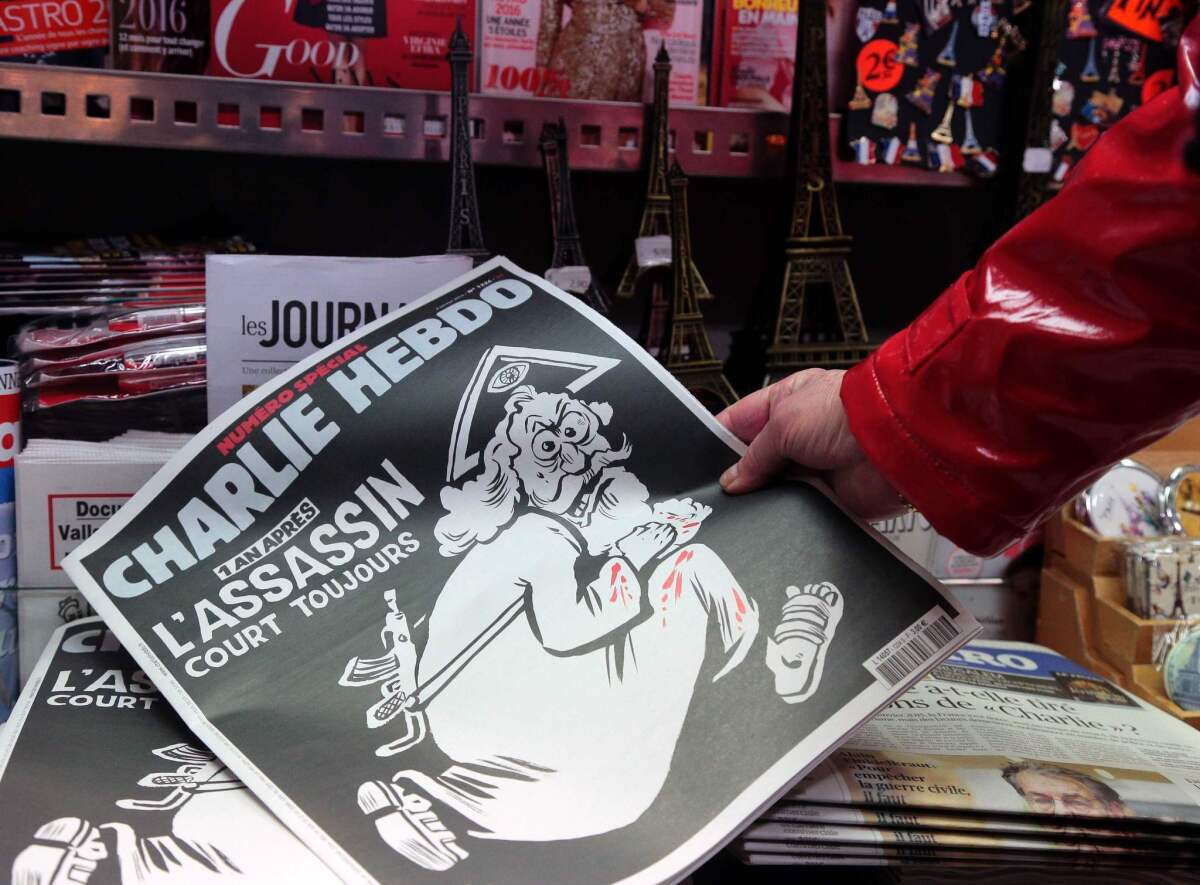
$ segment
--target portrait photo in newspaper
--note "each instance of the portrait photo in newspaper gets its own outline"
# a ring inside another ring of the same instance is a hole
[[[977,639],[951,656],[861,730],[788,797],[793,801],[910,813],[940,810],[972,815],[979,826],[991,826],[992,814],[1027,820],[1027,828],[1062,839],[1083,833],[1101,837],[1153,825],[1186,831],[1193,842],[1200,826],[1200,733],[1050,649],[1025,643]]]
[[[497,258],[416,303],[367,325],[263,386],[219,417],[66,562],[84,595],[194,732],[338,875],[350,880],[419,882],[660,881],[676,878],[704,860],[860,724],[976,631],[975,622],[927,578],[906,566],[813,484],[792,483],[746,497],[725,496],[715,481],[744,448],[638,346],[571,296]]]

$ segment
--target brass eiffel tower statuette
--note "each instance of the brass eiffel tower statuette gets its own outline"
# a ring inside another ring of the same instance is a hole
[[[802,368],[818,366],[850,366],[866,356],[871,348],[847,261],[853,238],[843,232],[832,173],[828,117],[826,53],[826,16],[824,0],[800,0],[795,65],[800,77],[792,112],[790,137],[795,192],[789,234],[785,249],[787,262],[773,337],[767,353],[766,383]],[[815,284],[832,290],[842,339],[821,343],[805,341],[812,334],[804,325],[805,296],[809,287]]]
[[[459,19],[449,42],[448,58],[451,69],[450,160],[451,165],[450,226],[447,253],[471,256],[477,264],[490,255],[483,241],[476,193],[469,124],[468,68],[474,56]]]
[[[676,161],[669,170],[670,203],[672,230],[672,268],[673,290],[659,359],[666,369],[673,375],[709,409],[715,411],[732,404],[738,398],[715,355],[705,327],[694,280],[697,275],[692,260],[687,195],[688,179]]]
[[[546,176],[549,199],[550,217],[550,229],[553,237],[558,228],[558,218],[560,195],[560,171],[558,155],[559,145],[557,133],[560,125],[551,121],[546,121],[543,126],[539,139],[539,150],[542,156],[543,168]]]
[[[637,238],[671,234],[670,196],[668,184],[669,146],[669,82],[672,65],[664,42],[660,47],[653,64],[654,84],[650,131],[649,170],[645,203]],[[617,288],[617,297],[632,298],[636,292],[641,269],[638,264],[636,250],[630,257]],[[701,300],[709,300],[713,297],[698,272],[692,268],[693,284]]]
[[[580,278],[573,281],[575,286],[563,286],[599,312],[606,313],[609,307],[608,299],[586,261],[583,252],[573,202],[573,192],[567,143],[567,126],[561,117],[552,134],[555,144],[553,151],[557,173],[549,182],[553,200],[557,189],[557,210],[553,215],[555,225],[553,254],[550,269],[571,268]],[[547,277],[553,276],[549,271]]]
[[[1049,151],[1052,116],[1052,96],[1059,49],[1066,27],[1067,0],[1047,0],[1043,9],[1043,19],[1034,78],[1033,99],[1030,104],[1026,135],[1026,147]],[[1040,206],[1050,195],[1049,187],[1051,172],[1029,172],[1023,170],[1018,185],[1015,220],[1020,220]]]

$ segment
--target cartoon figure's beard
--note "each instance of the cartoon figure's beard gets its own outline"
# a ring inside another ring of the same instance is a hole
[[[566,473],[559,468],[556,473],[522,479],[522,488],[530,505],[542,510],[561,515],[572,509],[582,496],[588,472]]]

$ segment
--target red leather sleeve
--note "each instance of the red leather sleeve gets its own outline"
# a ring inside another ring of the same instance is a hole
[[[1183,157],[1200,101],[1200,19],[1189,28],[1180,49],[1180,85],[1130,114],[1100,139],[1056,196],[997,241],[978,263],[913,322],[845,376],[841,393],[851,429],[871,461],[939,531],[973,552],[994,553],[1029,531],[1114,461],[1138,449],[1200,411],[1200,176],[1185,169]]]

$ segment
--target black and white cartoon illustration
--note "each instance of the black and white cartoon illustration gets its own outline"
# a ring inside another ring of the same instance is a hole
[[[841,594],[831,583],[787,587],[781,620],[772,637],[767,640],[766,665],[775,675],[775,690],[786,703],[801,703],[813,695],[819,686],[828,649],[842,616],[844,606]]]
[[[243,784],[210,751],[182,742],[153,750],[159,758],[178,765],[173,770],[150,773],[140,780],[137,786],[165,792],[160,798],[128,797],[114,803],[124,811],[171,812],[169,834],[143,836],[125,821],[96,824],[79,817],[67,816],[48,821],[36,830],[33,842],[14,858],[11,881],[25,885],[83,885],[99,873],[105,882],[116,878],[123,883],[265,881],[276,880],[303,846],[256,803]],[[334,880],[316,866],[311,871],[316,880]]]
[[[718,632],[723,656],[713,682],[742,665],[759,629],[758,607],[719,555],[696,538],[712,509],[687,498],[651,502],[646,486],[624,466],[635,442],[612,432],[613,409],[582,394],[587,383],[617,363],[572,353],[493,347],[483,357],[460,403],[441,502],[446,512],[435,527],[441,555],[460,559],[429,616],[428,639],[419,656],[393,590],[384,595],[388,611],[382,633],[384,656],[351,659],[340,683],[346,687],[380,683],[382,698],[366,712],[369,728],[396,720],[401,736],[377,749],[379,755],[395,755],[429,736],[455,764],[440,772],[402,769],[389,780],[369,781],[359,789],[359,804],[394,851],[430,870],[446,870],[468,855],[465,837],[534,841],[570,839],[611,831],[639,819],[664,784],[707,651],[709,630]],[[802,700],[814,691],[841,608],[841,595],[827,583],[790,597],[773,648],[794,683],[787,701]],[[628,747],[618,736],[649,732],[655,740]]]

